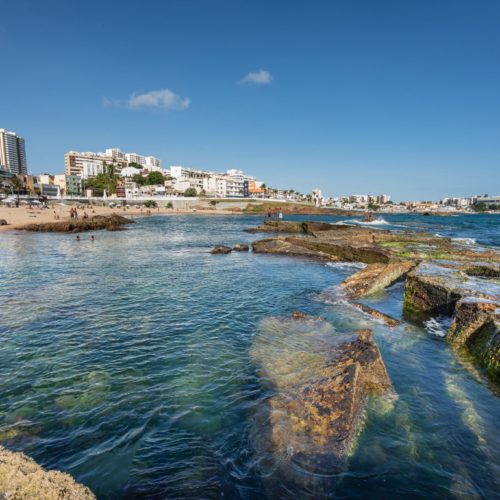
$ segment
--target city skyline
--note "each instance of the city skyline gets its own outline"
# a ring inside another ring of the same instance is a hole
[[[387,191],[397,199],[437,199],[446,196],[466,196],[492,191],[500,184],[500,126],[498,122],[500,74],[498,62],[500,7],[493,2],[445,2],[435,5],[425,2],[402,8],[396,2],[358,3],[318,2],[306,10],[303,2],[247,5],[219,2],[213,4],[170,2],[168,6],[147,2],[140,7],[130,2],[119,4],[88,2],[84,4],[50,1],[43,4],[21,0],[15,6],[5,3],[0,28],[0,39],[6,62],[18,77],[0,82],[1,125],[25,138],[30,173],[63,172],[63,154],[69,150],[98,151],[108,144],[130,151],[146,151],[162,160],[165,165],[183,165],[215,171],[239,168],[280,187],[308,192],[319,186],[326,195]],[[285,8],[287,12],[286,23],[278,22]],[[73,29],[81,23],[85,30]]]

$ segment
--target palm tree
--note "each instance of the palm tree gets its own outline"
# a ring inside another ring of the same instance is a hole
[[[17,194],[17,200],[16,204],[19,205],[19,201],[20,191],[23,186],[22,182],[18,177],[14,175],[9,181],[10,182],[11,190],[12,193],[16,192]]]

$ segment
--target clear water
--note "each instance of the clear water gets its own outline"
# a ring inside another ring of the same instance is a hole
[[[229,217],[176,216],[141,219],[126,232],[97,232],[95,242],[76,242],[72,235],[0,233],[0,444],[23,451],[45,466],[66,471],[91,488],[99,498],[258,498],[385,497],[497,497],[500,490],[500,399],[496,390],[466,360],[457,359],[440,336],[410,324],[390,329],[348,305],[336,293],[335,286],[356,269],[351,266],[326,265],[298,259],[240,253],[213,256],[207,253],[214,244],[248,242],[261,236],[242,232],[243,228],[257,225],[261,218],[237,216]],[[302,481],[273,469],[254,440],[259,431],[256,413],[274,391],[259,377],[259,367],[251,353],[257,339],[274,333],[265,329],[270,318],[286,315],[297,309],[329,320],[338,335],[367,327],[372,327],[398,396],[392,411],[380,411],[374,403],[369,407],[365,429],[344,473],[316,481]],[[471,216],[457,217],[383,216],[388,222],[456,237],[473,237],[481,244],[499,245],[498,216]],[[366,303],[401,318],[402,285],[398,284]]]

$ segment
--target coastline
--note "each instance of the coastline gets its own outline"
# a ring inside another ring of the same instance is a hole
[[[97,215],[107,216],[117,214],[128,217],[142,217],[164,215],[203,215],[207,216],[230,215],[250,215],[263,217],[266,211],[263,209],[259,211],[250,209],[243,209],[234,207],[225,209],[221,208],[216,209],[199,205],[189,208],[171,208],[159,207],[150,209],[135,207],[128,208],[101,206],[86,207],[78,210],[80,221],[85,210],[90,217]],[[60,221],[70,221],[70,209],[79,205],[51,205],[48,209],[40,208],[30,208],[23,205],[18,208],[12,207],[0,206],[0,221],[5,220],[7,225],[0,225],[0,232],[19,230],[30,224],[37,223],[46,223]],[[291,208],[289,212],[286,207],[284,211],[286,215],[317,215],[362,216],[364,212],[355,212],[348,210],[310,207],[310,209],[303,207],[296,211]],[[433,216],[474,215],[474,213],[462,212],[453,214],[440,212],[430,214]],[[377,212],[376,216],[382,218],[386,215],[400,214],[396,212]],[[423,215],[417,212],[400,213],[407,215]]]

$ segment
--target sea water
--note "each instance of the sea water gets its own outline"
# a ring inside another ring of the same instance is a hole
[[[453,354],[439,332],[447,326],[444,317],[425,327],[404,323],[392,329],[349,305],[335,289],[357,266],[328,265],[300,259],[235,252],[228,255],[209,255],[209,250],[216,244],[248,243],[259,237],[242,231],[261,222],[260,216],[172,216],[140,218],[124,232],[98,232],[93,243],[85,233],[79,243],[72,234],[0,232],[0,445],[27,453],[46,468],[66,471],[91,488],[99,498],[287,498],[370,497],[398,498],[402,496],[494,498],[500,490],[500,400],[497,388],[488,382],[481,371]],[[269,471],[267,458],[254,439],[262,423],[255,420],[260,406],[272,396],[273,390],[261,377],[257,359],[251,355],[256,341],[275,334],[280,317],[289,316],[295,309],[326,319],[332,326],[332,335],[349,333],[361,328],[372,328],[398,397],[388,409],[373,402],[368,407],[364,431],[360,434],[345,471],[322,478],[320,487]],[[455,238],[474,238],[478,245],[500,245],[500,217],[485,214],[450,217],[384,216],[383,228],[424,230]],[[398,283],[382,294],[364,301],[369,305],[401,319],[402,283]],[[333,222],[353,220],[345,217],[320,217]]]

